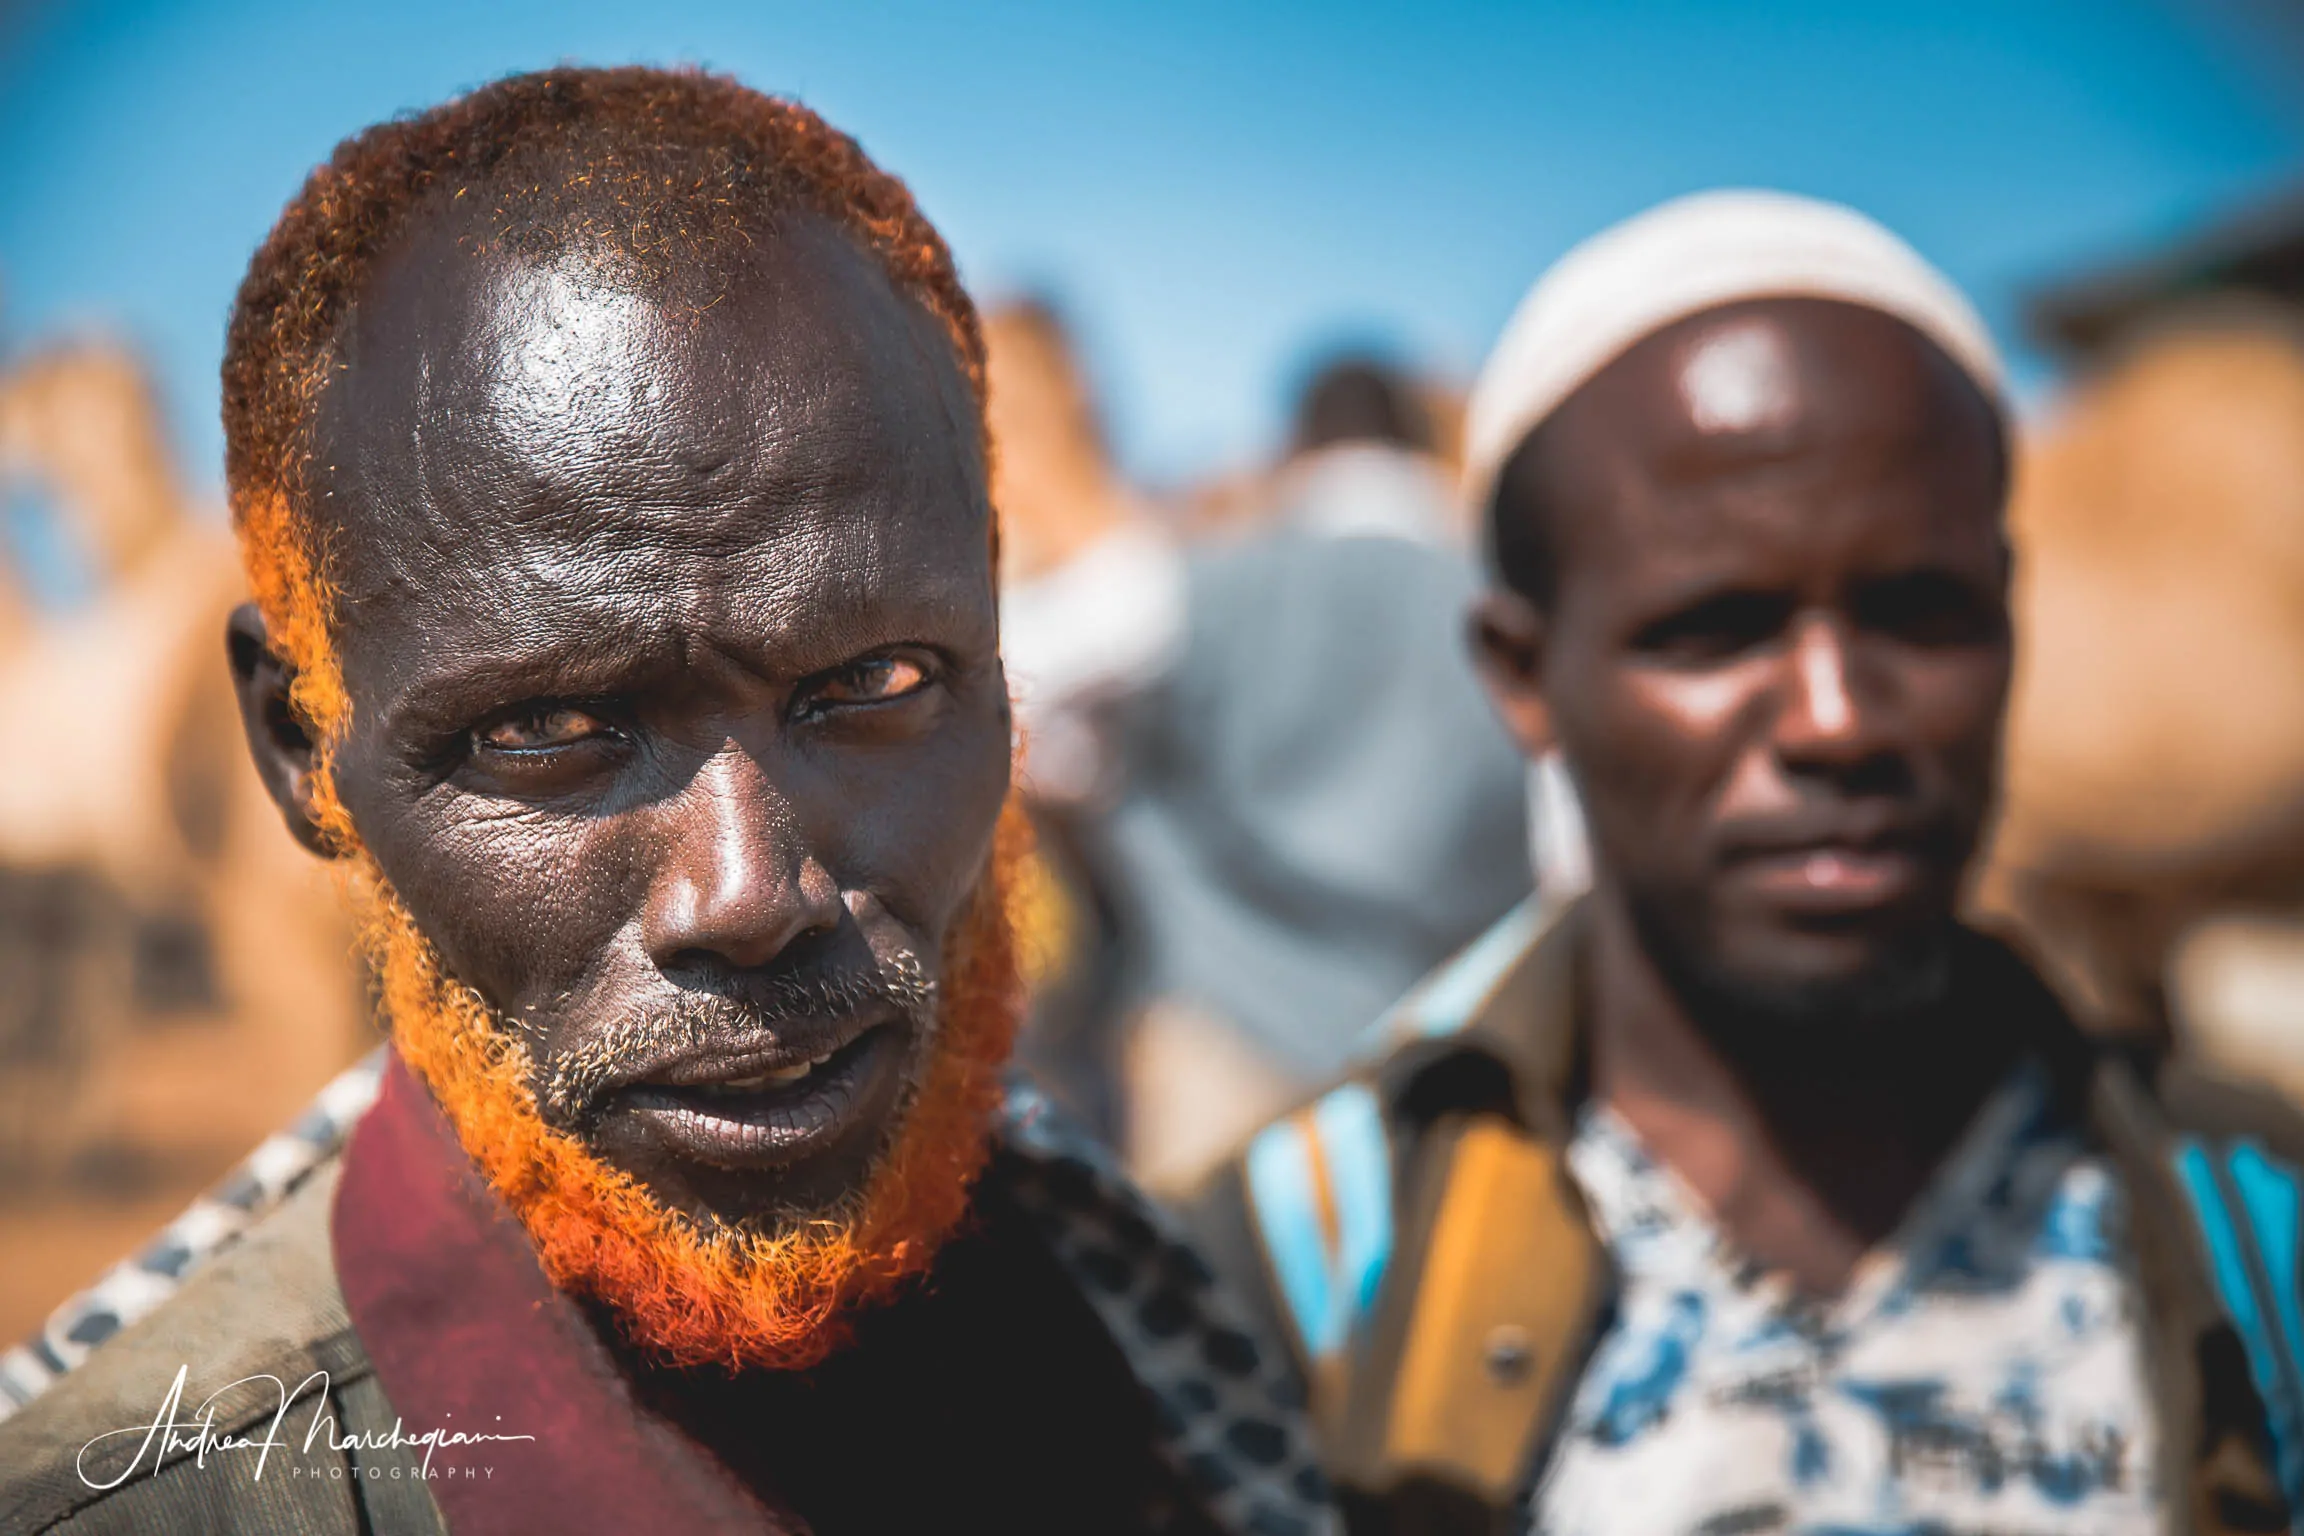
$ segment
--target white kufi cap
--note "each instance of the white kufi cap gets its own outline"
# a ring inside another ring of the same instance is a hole
[[[1939,345],[1997,404],[2002,398],[2003,370],[1988,331],[1960,291],[1899,238],[1868,217],[1837,204],[1769,190],[1717,190],[1685,196],[1654,207],[1579,244],[1550,268],[1522,300],[1484,366],[1467,403],[1463,487],[1468,504],[1484,518],[1502,467],[1524,439],[1580,386],[1641,339],[1693,314],[1745,300],[1809,296],[1861,305],[1904,320]]]

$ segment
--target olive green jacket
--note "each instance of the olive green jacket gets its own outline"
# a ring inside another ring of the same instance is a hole
[[[330,1242],[330,1219],[339,1168],[332,1159],[306,1178],[285,1203],[187,1279],[168,1305],[118,1334],[43,1394],[38,1408],[0,1425],[0,1532],[56,1531],[81,1536],[230,1530],[252,1536],[379,1531],[418,1536],[445,1531],[412,1448],[341,1453],[339,1442],[390,1443],[396,1418],[354,1333],[336,1277]],[[152,1432],[165,1415],[183,1438],[207,1436],[205,1449],[190,1456]],[[265,1438],[277,1446],[264,1454],[225,1446],[230,1440]]]

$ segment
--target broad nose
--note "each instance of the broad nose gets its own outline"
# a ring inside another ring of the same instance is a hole
[[[662,858],[644,918],[644,943],[660,970],[752,970],[768,965],[797,941],[836,930],[843,911],[836,879],[812,851],[794,808],[751,755],[731,743],[713,757],[664,809]]]
[[[1874,713],[1859,691],[1849,638],[1843,626],[1827,617],[1813,616],[1799,620],[1787,654],[1789,672],[1775,720],[1775,747],[1787,766],[1834,767],[1859,762],[1876,752]]]

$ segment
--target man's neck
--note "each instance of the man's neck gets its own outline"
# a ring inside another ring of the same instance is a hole
[[[1642,946],[1621,903],[1595,898],[1589,992],[1592,1090],[1700,1198],[1736,1250],[1770,1270],[1786,1272],[1803,1293],[1826,1297],[1843,1291],[1863,1255],[1892,1233],[2009,1063],[2002,1055],[1945,1039],[1920,1070],[1899,1051],[1868,1067],[1842,1061],[1825,1071],[1806,1071],[1777,1057],[1763,1063],[1737,1060],[1722,1043],[1730,1032],[1706,1028]]]

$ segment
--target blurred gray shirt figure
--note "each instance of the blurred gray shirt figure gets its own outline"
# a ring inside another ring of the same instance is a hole
[[[1272,482],[1270,515],[1253,534],[1181,548],[1151,528],[1129,529],[1009,602],[1003,628],[1027,733],[1026,779],[1042,792],[1104,806],[1097,818],[1128,923],[1147,1049],[1128,1053],[1132,1159],[1156,1185],[1187,1177],[1234,1136],[1343,1066],[1363,1034],[1413,982],[1530,892],[1526,770],[1481,695],[1463,636],[1477,573],[1457,534],[1452,493],[1406,388],[1357,361],[1331,367],[1308,392],[1292,457]]]

